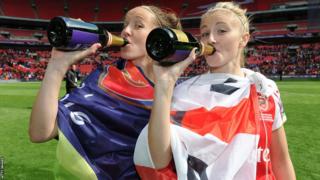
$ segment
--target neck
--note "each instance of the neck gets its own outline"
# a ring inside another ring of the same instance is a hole
[[[229,70],[231,71],[226,71],[220,68],[211,67],[210,69],[210,73],[225,73],[234,75],[242,77],[245,77],[245,75],[241,70],[241,68],[237,69]]]
[[[132,60],[133,63],[137,66],[141,68],[144,74],[150,81],[154,82],[154,76],[153,71],[152,60],[146,57],[143,57],[143,58]]]
[[[245,75],[241,69],[240,63],[239,62],[241,61],[230,61],[230,62],[222,66],[218,67],[210,67],[209,69],[211,74],[212,73],[225,73],[234,75],[242,77],[245,77]]]

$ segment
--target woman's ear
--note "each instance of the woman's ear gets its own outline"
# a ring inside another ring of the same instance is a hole
[[[250,38],[250,34],[249,33],[245,33],[244,35],[243,33],[240,43],[240,47],[244,48],[244,46],[245,48]]]

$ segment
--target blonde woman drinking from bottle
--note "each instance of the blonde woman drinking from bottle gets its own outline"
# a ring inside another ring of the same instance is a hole
[[[154,64],[155,82],[154,101],[149,123],[143,130],[138,139],[135,151],[134,160],[141,179],[182,179],[221,180],[242,179],[249,180],[260,179],[295,179],[295,175],[288,151],[287,143],[283,124],[286,120],[278,89],[275,83],[264,76],[247,69],[241,68],[243,52],[245,47],[249,40],[249,22],[243,9],[231,2],[221,2],[212,7],[202,16],[200,29],[202,42],[213,45],[217,51],[212,55],[204,56],[209,67],[209,72],[192,78],[180,84],[174,89],[175,83],[183,71],[195,58],[194,50],[186,60],[169,67],[164,67]]]

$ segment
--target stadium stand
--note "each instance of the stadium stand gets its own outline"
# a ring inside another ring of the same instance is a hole
[[[31,18],[36,18],[35,14],[32,8],[31,4],[29,0],[1,0],[1,8],[3,12],[3,15],[8,16],[20,17]]]
[[[66,4],[68,8],[68,15],[71,17],[80,18],[85,21],[94,21],[95,13],[95,11],[94,10],[97,5],[94,3],[86,3],[89,1],[85,0],[67,0],[66,3],[68,4]],[[108,12],[109,10],[100,9],[103,11],[107,11]],[[109,2],[107,1],[106,1],[104,2]],[[110,7],[109,9],[111,9]]]
[[[303,44],[299,46],[295,45],[262,45],[254,46],[248,49],[247,58],[247,66],[255,71],[259,71],[267,75],[278,75],[282,69],[284,75],[319,75],[320,63],[320,43],[315,43],[313,44]]]
[[[297,25],[297,29],[294,32],[297,34],[301,34],[317,32],[319,30],[317,29],[313,29],[309,28],[309,22],[305,20],[303,21],[287,21],[283,22],[267,23],[263,23],[255,24],[255,31],[254,36],[265,35],[284,35],[289,33],[287,32],[291,32],[287,29],[287,25],[293,24]]]
[[[320,75],[320,43],[312,43],[314,44],[288,45],[259,45],[248,48],[247,57],[247,62],[246,66],[256,71],[258,71],[264,74],[276,76],[282,68],[283,75]],[[33,80],[41,80],[43,77],[45,68],[49,58],[50,58],[50,51],[34,51],[27,49],[18,50],[10,49],[0,49],[0,79],[10,79]],[[104,65],[112,63],[119,57],[119,53],[110,51],[110,52],[101,54],[96,56],[90,56],[78,64],[78,70],[80,68],[81,76],[85,76],[100,64]],[[197,61],[188,67],[182,76],[193,76],[207,71],[207,67],[203,59],[198,59]]]
[[[0,79],[42,80],[47,62],[50,57],[50,49],[46,35],[46,26],[42,24],[48,22],[52,17],[60,15],[78,18],[91,22],[98,22],[110,29],[113,33],[118,34],[122,26],[120,22],[128,9],[141,4],[155,4],[164,7],[170,5],[168,9],[174,11],[182,17],[185,30],[197,37],[201,36],[198,28],[199,20],[199,16],[214,2],[209,0],[180,0],[172,1],[168,0],[146,1],[135,0],[129,1],[124,1],[114,0],[106,1],[98,0],[94,1],[78,0],[58,0],[54,1],[44,0],[0,0],[0,14],[4,17],[31,18],[28,28],[24,28],[22,24],[16,23],[15,18],[11,19],[10,26],[0,24]],[[246,54],[247,58],[246,66],[250,68],[270,76],[276,76],[282,71],[284,75],[297,76],[303,75],[312,76],[319,76],[320,62],[320,45],[319,41],[309,41],[313,38],[319,38],[320,27],[320,23],[311,19],[308,1],[300,0],[272,0],[264,1],[244,0],[242,5],[249,9],[249,15],[254,15],[253,24],[254,30],[252,36],[252,42],[249,46]],[[119,51],[109,51],[102,52],[97,56],[92,56],[83,60],[77,65],[83,77],[99,65],[111,63],[119,57]],[[183,76],[192,76],[207,71],[204,59],[200,59],[188,67]],[[274,38],[279,37],[286,38],[290,36],[308,36],[301,41],[288,43],[282,42],[273,42],[263,43],[263,41],[255,41],[261,37],[269,37]],[[295,31],[289,31],[287,25],[297,24]],[[37,34],[38,38],[34,36]]]
[[[125,12],[124,13],[124,8],[128,7],[127,6],[127,2],[125,1],[117,1],[113,0],[111,1],[99,1],[99,6],[98,21],[118,21],[122,20],[123,17]]]
[[[64,1],[59,0],[55,1],[48,1],[38,0],[34,0],[35,4],[36,4],[38,17],[41,19],[50,19],[55,16],[63,15],[64,16],[66,15],[64,11]]]

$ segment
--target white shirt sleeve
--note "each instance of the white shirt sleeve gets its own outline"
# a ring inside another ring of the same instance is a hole
[[[273,97],[275,104],[275,114],[274,121],[272,127],[272,129],[273,131],[283,126],[283,125],[286,121],[287,120],[286,115],[284,111],[283,103],[282,102],[280,97],[280,93],[276,84],[273,81],[272,85],[273,90],[273,94],[271,96]]]

